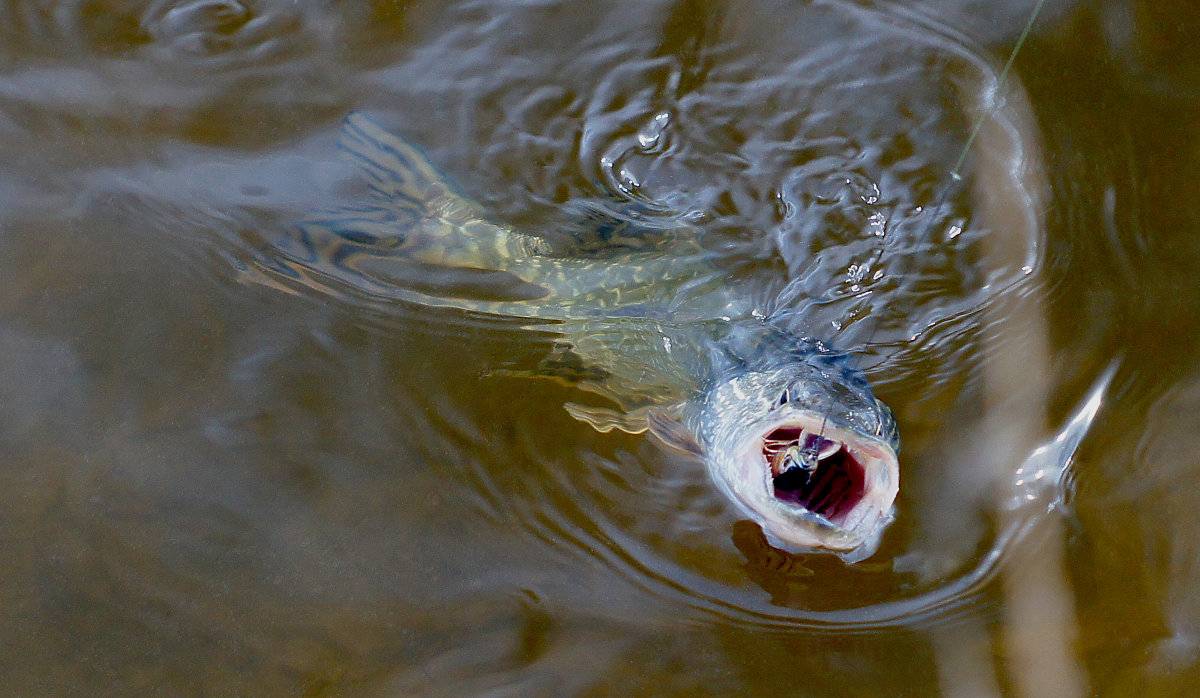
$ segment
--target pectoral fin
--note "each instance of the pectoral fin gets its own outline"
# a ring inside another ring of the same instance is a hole
[[[679,451],[697,456],[703,456],[703,451],[690,431],[679,419],[680,411],[679,406],[675,405],[666,407],[647,407],[628,412],[624,412],[609,408],[573,403],[565,403],[565,408],[571,416],[590,425],[598,431],[606,433],[615,429],[632,434],[638,434],[649,431],[666,445]]]
[[[644,433],[647,429],[647,418],[644,411],[625,413],[609,408],[571,403],[563,405],[571,416],[590,425],[598,431],[605,433],[617,429],[632,434]]]
[[[673,405],[665,407],[658,407],[650,409],[646,416],[648,430],[657,437],[665,444],[682,452],[699,456],[703,456],[703,450],[690,430],[685,425],[682,420],[682,405]]]

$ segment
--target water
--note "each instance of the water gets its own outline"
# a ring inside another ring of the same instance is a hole
[[[1196,529],[1197,289],[1195,124],[1200,67],[1190,41],[1170,28],[1198,18],[1184,1],[1048,3],[1006,86],[994,79],[1032,4],[950,0],[914,5],[843,2],[518,3],[80,2],[13,1],[0,8],[0,611],[0,671],[11,694],[602,695],[1185,695],[1200,688]],[[641,436],[597,433],[562,410],[578,390],[512,374],[544,356],[553,336],[500,319],[408,305],[370,288],[298,286],[256,271],[256,261],[306,216],[364,200],[364,181],[335,145],[342,117],[362,110],[413,142],[499,219],[556,242],[588,233],[579,213],[600,210],[663,228],[691,225],[761,314],[786,306],[815,334],[852,351],[898,417],[904,442],[899,513],[876,555],[860,563],[776,551],[716,493],[700,465]],[[958,183],[949,174],[979,113],[994,114]]]

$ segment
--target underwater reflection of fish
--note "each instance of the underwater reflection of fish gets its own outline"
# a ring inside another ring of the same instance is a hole
[[[596,215],[595,241],[581,241],[578,249],[558,249],[543,240],[489,221],[480,205],[457,193],[418,150],[359,113],[344,122],[342,145],[368,175],[374,200],[356,209],[333,211],[300,223],[296,236],[279,244],[268,270],[317,286],[347,283],[426,306],[448,307],[526,320],[563,337],[537,373],[565,378],[612,401],[617,409],[569,404],[570,414],[602,431],[650,432],[669,445],[703,458],[716,485],[779,545],[793,550],[827,549],[855,561],[871,554],[890,519],[899,487],[898,434],[891,414],[844,355],[799,332],[784,311],[761,317],[697,242],[696,230],[683,223],[666,230],[640,230],[626,222]],[[432,285],[449,274],[454,283],[442,288]],[[483,290],[468,294],[469,281]]]

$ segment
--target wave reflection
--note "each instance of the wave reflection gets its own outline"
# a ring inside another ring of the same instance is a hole
[[[1041,202],[1023,103],[1013,89],[1003,110],[993,108],[1002,89],[992,62],[952,33],[897,13],[832,2],[796,9],[786,31],[765,31],[761,22],[780,22],[768,13],[715,17],[657,43],[635,36],[624,43],[644,49],[642,56],[615,55],[603,41],[615,27],[600,20],[577,53],[563,54],[529,33],[497,31],[502,27],[555,25],[539,8],[499,6],[496,14],[479,13],[486,4],[447,11],[452,21],[408,62],[377,74],[379,83],[454,116],[455,139],[439,148],[434,111],[402,111],[403,129],[491,215],[559,245],[585,226],[561,224],[572,211],[599,211],[599,218],[641,224],[649,238],[687,223],[746,299],[747,315],[786,317],[801,332],[874,359],[871,375],[907,428],[901,515],[875,558],[852,566],[827,556],[779,557],[731,514],[695,463],[666,455],[643,441],[589,433],[560,414],[551,428],[519,412],[511,433],[465,440],[474,445],[461,481],[477,490],[494,520],[515,520],[538,544],[585,564],[602,564],[650,594],[741,623],[865,629],[942,620],[979,611],[1012,545],[1037,519],[998,517],[988,494],[1037,444],[1013,441],[1001,462],[968,462],[986,443],[986,413],[996,393],[988,357],[1038,334],[1042,325],[1022,316],[1039,296]],[[432,285],[440,296],[468,295],[468,282],[436,267],[360,284],[347,275],[335,289],[303,254],[290,254],[287,269],[257,266],[297,291],[328,293],[430,333],[445,332],[446,323],[511,331],[513,318],[425,311],[410,285]],[[990,124],[964,169],[955,171],[971,124],[986,115]],[[545,350],[547,337],[530,335],[509,342],[507,350],[527,358]],[[555,85],[526,70],[526,56],[557,66]],[[382,245],[374,256],[369,241],[354,248],[363,260],[396,269]],[[543,385],[537,399],[555,407],[574,398]],[[279,247],[305,249],[303,240],[284,238]],[[360,200],[347,196],[342,209],[353,211]],[[462,143],[486,143],[477,155]],[[1071,452],[1086,427],[1071,433]],[[401,225],[379,218],[372,226]],[[414,298],[412,309],[394,303]]]

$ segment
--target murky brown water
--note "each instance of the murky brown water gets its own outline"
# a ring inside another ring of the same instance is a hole
[[[1002,90],[994,80],[1033,3],[971,0],[918,3],[826,2],[313,2],[11,0],[0,7],[0,667],[6,695],[1189,695],[1200,690],[1200,561],[1196,446],[1200,432],[1200,241],[1200,54],[1192,37],[1200,12],[1184,0],[1049,2]],[[508,321],[406,303],[377,286],[292,284],[256,269],[303,217],[363,201],[363,177],[335,145],[342,118],[359,109],[409,139],[500,219],[552,240],[586,234],[581,209],[694,224],[758,309],[793,308],[818,336],[854,352],[901,423],[903,483],[896,520],[875,556],[851,566],[830,555],[787,555],[769,548],[712,487],[702,466],[641,436],[596,433],[561,409],[579,391],[498,371],[535,365],[551,339]],[[1013,130],[984,129],[958,184],[950,174],[981,108]]]

